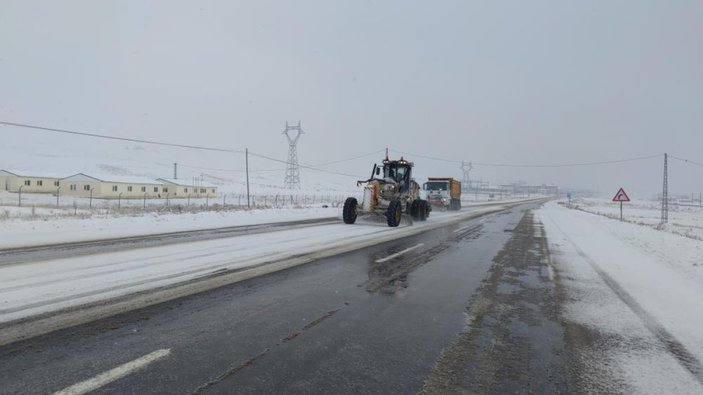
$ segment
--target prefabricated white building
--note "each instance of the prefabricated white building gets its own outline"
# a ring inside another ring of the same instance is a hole
[[[216,186],[208,185],[197,185],[187,184],[184,180],[160,178],[157,181],[169,186],[173,189],[174,197],[184,198],[189,196],[193,198],[212,197],[216,197],[218,193]]]
[[[4,170],[0,170],[0,190],[15,192],[32,193],[56,193],[59,183],[59,177],[54,177],[34,175],[18,174],[19,172]]]
[[[169,187],[160,182],[151,180],[147,178],[125,177],[111,177],[108,179],[102,179],[87,175],[83,173],[79,173],[72,176],[64,178],[60,180],[61,190],[61,194],[86,197],[91,195],[91,190],[93,198],[102,198],[113,199],[122,198],[126,199],[135,198],[164,198],[173,197]]]
[[[14,171],[0,170],[0,190],[15,192],[32,193],[59,193],[60,195],[111,199],[160,198],[200,198],[217,196],[217,187],[209,185],[187,185],[179,180],[165,179],[152,180],[148,178],[112,176],[101,176],[100,178],[82,173],[78,173],[68,177],[56,176],[52,177],[32,175],[21,175]]]

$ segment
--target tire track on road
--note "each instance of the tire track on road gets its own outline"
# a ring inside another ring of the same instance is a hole
[[[256,361],[270,352],[272,348],[267,348],[259,354],[243,362],[232,365],[229,369],[210,381],[201,385],[190,393],[194,395],[201,393],[205,390],[223,381],[249,366],[253,365]],[[298,330],[281,339],[276,345],[277,347],[294,340],[307,331],[319,325],[324,321],[334,315],[342,309],[342,307],[327,312],[304,326]]]

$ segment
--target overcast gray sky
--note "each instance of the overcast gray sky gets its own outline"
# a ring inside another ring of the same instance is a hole
[[[667,152],[703,163],[703,1],[697,1],[292,1],[5,1],[0,2],[0,120],[184,143],[249,149],[285,159],[287,145],[280,133],[286,120],[302,120],[307,134],[300,139],[300,162],[318,163],[361,154],[386,147],[437,157],[482,162],[541,164],[612,160]],[[498,182],[517,180],[601,189],[606,195],[623,185],[641,194],[657,192],[661,186],[661,159],[588,168],[534,169],[475,167],[475,177]],[[703,191],[703,167],[672,163],[672,189],[681,192]],[[413,157],[421,175],[462,175],[455,165]],[[338,171],[367,172],[372,162],[370,158],[336,166]]]

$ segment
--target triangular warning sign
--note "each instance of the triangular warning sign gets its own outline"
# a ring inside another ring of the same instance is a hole
[[[611,201],[616,202],[629,202],[630,200],[623,188],[620,188]]]

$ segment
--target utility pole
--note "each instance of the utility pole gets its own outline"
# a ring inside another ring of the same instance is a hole
[[[246,148],[245,151],[245,160],[246,178],[247,198],[247,206],[249,209],[251,208],[250,203],[250,197],[249,180],[249,176],[248,155],[248,148]]]
[[[463,170],[462,188],[464,192],[468,192],[471,188],[470,183],[470,171],[471,171],[473,167],[471,162],[467,163],[466,163],[462,161],[461,168],[462,172]]]
[[[284,183],[284,188],[289,189],[300,189],[299,167],[297,155],[297,143],[300,137],[304,132],[301,127],[300,120],[297,126],[290,126],[286,121],[286,127],[283,133],[287,137],[289,144],[289,148],[287,165]],[[293,138],[289,133],[289,132],[297,132]]]
[[[174,180],[177,180],[177,163],[174,163]]]
[[[661,224],[668,223],[668,155],[666,152],[664,155],[664,162],[663,185],[662,198],[661,219]]]

